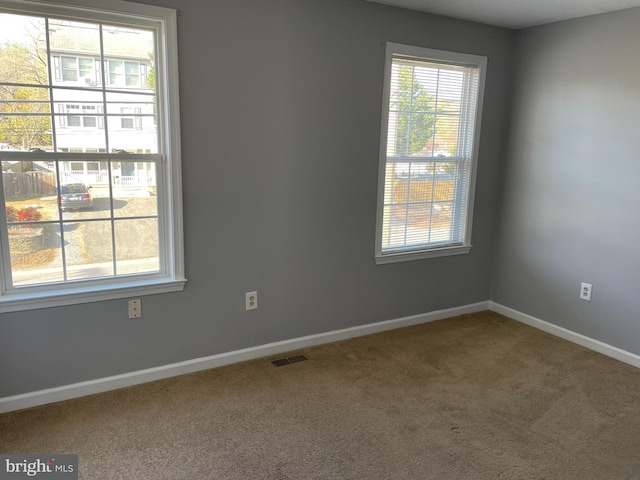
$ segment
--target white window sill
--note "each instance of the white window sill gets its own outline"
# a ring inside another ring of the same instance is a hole
[[[394,263],[418,260],[448,256],[468,254],[472,246],[470,244],[465,246],[461,246],[441,248],[426,250],[402,252],[382,254],[376,254],[375,259],[377,265],[389,264]]]
[[[69,289],[25,293],[19,292],[0,296],[0,313],[12,312],[85,303],[165,293],[182,291],[187,279],[173,280],[162,279],[154,280],[123,282],[117,284],[105,286],[86,286]]]

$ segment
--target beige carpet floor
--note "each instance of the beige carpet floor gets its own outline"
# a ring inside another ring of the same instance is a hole
[[[0,416],[0,453],[79,453],[81,479],[218,479],[222,480],[357,479],[640,479],[640,370],[621,363],[493,313],[484,312],[307,349],[308,361],[275,368],[267,358]]]

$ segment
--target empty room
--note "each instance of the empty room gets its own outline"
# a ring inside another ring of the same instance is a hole
[[[0,0],[0,156],[4,205],[0,209],[0,478],[131,479],[640,479],[640,191],[636,184],[640,174],[640,0],[460,0],[139,0]]]

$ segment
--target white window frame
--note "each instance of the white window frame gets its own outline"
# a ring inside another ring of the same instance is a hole
[[[184,272],[181,160],[178,86],[177,11],[173,9],[141,4],[120,0],[66,0],[59,2],[20,0],[0,0],[0,11],[6,13],[16,13],[71,17],[154,29],[156,33],[156,74],[158,139],[161,155],[147,155],[157,159],[158,177],[158,187],[166,193],[158,196],[158,212],[160,255],[160,271],[156,273],[10,288],[10,272],[0,271],[2,286],[0,290],[0,313],[18,311],[179,291],[183,290],[186,280]],[[49,161],[49,154],[36,152],[3,152],[1,159]],[[9,259],[5,209],[0,207],[0,233],[2,237],[1,253],[6,264]],[[100,161],[103,154],[78,154],[80,159]],[[108,157],[115,161],[126,159],[126,154],[110,153]],[[58,152],[57,157],[72,160],[74,154]]]
[[[475,183],[485,81],[487,62],[487,57],[406,45],[390,42],[386,42],[382,120],[380,142],[379,174],[375,247],[374,257],[377,265],[454,255],[467,254],[471,248],[471,239]],[[471,168],[467,198],[464,240],[461,244],[440,246],[435,243],[429,246],[405,247],[386,252],[382,249],[384,225],[385,186],[387,160],[387,148],[391,85],[391,76],[393,59],[394,55],[401,55],[423,60],[446,64],[473,65],[479,67],[478,93],[475,111],[475,120],[470,158]]]

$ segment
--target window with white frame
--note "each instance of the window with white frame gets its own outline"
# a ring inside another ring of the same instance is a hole
[[[0,0],[0,30],[4,39],[0,46],[0,143],[9,145],[0,152],[2,169],[0,202],[0,312],[181,290],[184,286],[178,102],[176,10],[116,0],[91,1],[65,0],[65,5],[23,0]]]
[[[120,120],[120,127],[123,129],[142,129],[141,107],[122,107],[121,110],[122,116]]]
[[[67,116],[59,116],[59,125],[62,127],[66,126],[70,127],[93,128],[104,128],[103,106],[101,105],[58,104],[59,111],[63,113],[66,112]]]
[[[470,250],[472,209],[479,131],[486,64],[486,57],[435,50],[392,43],[387,43],[386,55],[383,114],[382,124],[375,257],[378,264],[465,253]]]
[[[139,62],[135,61],[113,60],[108,60],[108,84],[116,86],[121,86],[134,87],[145,86],[146,79],[141,82],[141,66]]]
[[[86,58],[66,55],[52,56],[53,64],[53,70],[54,76],[57,80],[67,82],[73,82],[82,81],[90,85],[96,83],[96,68],[94,58]]]

